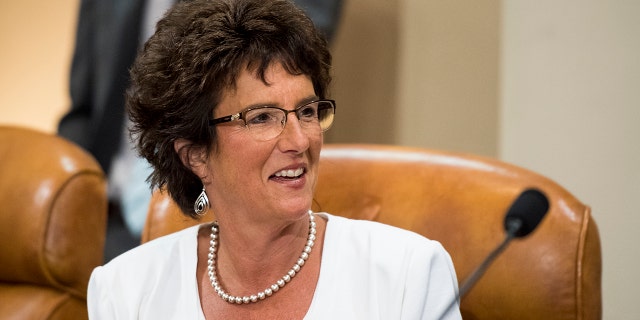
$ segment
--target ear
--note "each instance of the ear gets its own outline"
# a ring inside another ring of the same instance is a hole
[[[184,166],[188,168],[204,182],[208,177],[207,163],[206,161],[207,157],[206,153],[206,149],[201,147],[195,147],[191,141],[186,139],[178,139],[174,141],[174,149]]]

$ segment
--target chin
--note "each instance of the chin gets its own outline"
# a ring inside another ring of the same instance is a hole
[[[304,217],[308,212],[311,208],[312,204],[312,201],[308,199],[303,200],[305,201],[295,201],[287,203],[283,208],[283,212],[287,212],[291,214],[289,215]]]

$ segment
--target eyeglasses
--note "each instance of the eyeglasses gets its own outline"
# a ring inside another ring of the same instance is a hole
[[[252,107],[235,114],[215,119],[209,120],[209,125],[214,126],[218,124],[239,120],[243,120],[245,125],[253,137],[261,141],[265,141],[273,139],[280,135],[283,131],[287,121],[288,114],[294,112],[299,122],[302,129],[309,133],[318,133],[323,132],[329,129],[333,122],[336,108],[334,100],[318,100],[300,106],[292,110],[286,110],[281,108],[270,106]]]

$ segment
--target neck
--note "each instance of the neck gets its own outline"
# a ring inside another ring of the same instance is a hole
[[[217,251],[218,269],[219,275],[230,289],[245,290],[249,291],[269,285],[289,269],[298,258],[307,241],[309,226],[309,219],[307,213],[301,219],[291,222],[268,226],[262,225],[244,225],[237,223],[225,223],[225,220],[219,221],[218,247]]]

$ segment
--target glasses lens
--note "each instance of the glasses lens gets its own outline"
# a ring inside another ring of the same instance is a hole
[[[319,101],[318,104],[317,111],[320,128],[324,131],[328,130],[331,126],[333,122],[335,113],[335,108],[332,102],[328,101]]]
[[[259,140],[264,141],[272,139],[280,135],[283,130],[286,123],[287,112],[281,109],[273,107],[262,107],[245,111],[243,116],[246,126],[254,137]],[[300,107],[295,110],[296,115],[302,128],[310,133],[314,131],[325,131],[330,128],[334,118],[335,108],[334,104],[330,101],[323,100],[310,103]]]
[[[279,135],[282,130],[286,115],[283,111],[276,108],[266,107],[249,110],[245,112],[244,117],[246,125],[250,132],[259,140],[269,140]]]
[[[318,116],[318,102],[314,102],[309,104],[302,106],[296,109],[296,114],[299,120],[304,124],[312,123],[317,125],[319,117]]]

